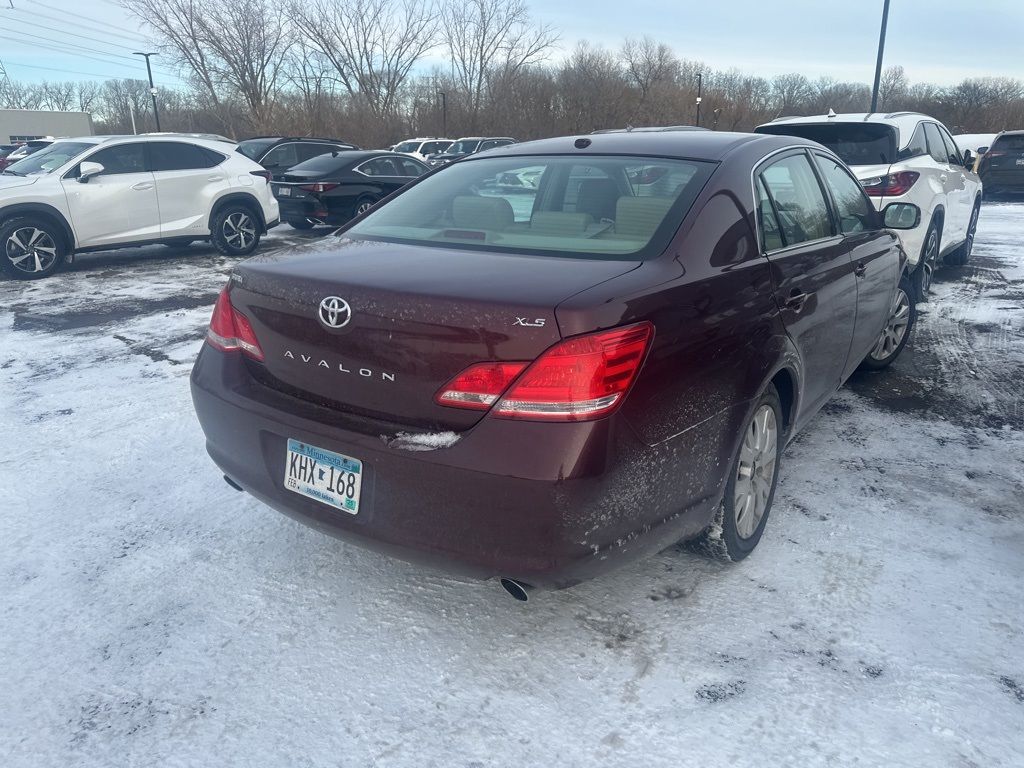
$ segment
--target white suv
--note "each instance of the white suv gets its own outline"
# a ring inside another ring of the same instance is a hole
[[[899,232],[911,268],[913,285],[919,301],[925,301],[939,257],[955,267],[966,264],[971,254],[982,198],[982,184],[973,169],[975,159],[970,152],[962,153],[947,130],[940,122],[923,114],[908,112],[856,114],[830,114],[821,116],[778,119],[755,129],[759,133],[795,136],[815,141],[831,149],[850,167],[879,211],[892,202],[913,203],[921,209],[921,220],[915,228]]]
[[[279,223],[279,209],[269,187],[269,172],[234,150],[234,143],[172,134],[146,136],[89,137],[61,140],[6,168],[0,175],[0,265],[12,278],[30,280],[49,276],[78,252],[155,243],[181,246],[196,240],[209,240],[223,254],[240,257],[255,250],[263,233]]]
[[[454,143],[452,139],[433,137],[428,138],[416,138],[403,141],[395,145],[392,151],[412,156],[420,160],[425,160],[428,155],[443,152]]]

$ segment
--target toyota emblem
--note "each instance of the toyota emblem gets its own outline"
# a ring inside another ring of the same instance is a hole
[[[319,319],[326,327],[335,329],[343,327],[350,321],[352,314],[351,308],[347,301],[337,296],[330,296],[325,298],[320,302],[319,309]]]

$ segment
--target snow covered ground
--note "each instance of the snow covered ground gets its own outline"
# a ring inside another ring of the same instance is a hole
[[[675,549],[596,581],[517,604],[497,584],[466,581],[375,555],[317,533],[228,488],[208,457],[189,397],[188,376],[218,291],[232,265],[203,244],[179,252],[158,248],[84,256],[69,271],[37,283],[0,283],[0,767],[59,766],[375,766],[399,768],[521,766],[979,766],[1024,766],[1024,205],[986,204],[971,266],[941,270],[911,348],[890,372],[856,376],[785,453],[773,515],[756,555],[730,568]],[[276,240],[299,236],[282,226]]]

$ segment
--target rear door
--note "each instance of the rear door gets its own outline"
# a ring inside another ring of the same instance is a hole
[[[200,236],[209,233],[209,214],[217,197],[230,187],[227,174],[219,165],[224,161],[224,156],[191,143],[171,141],[153,141],[148,143],[160,207],[161,223],[160,231],[161,237],[183,236],[187,235]]]
[[[802,361],[803,389],[796,427],[800,427],[839,387],[845,374],[856,321],[857,284],[847,244],[834,229],[825,194],[805,152],[799,151],[781,156],[758,169],[755,175],[761,243],[770,264],[773,283],[781,317]]]
[[[814,159],[830,197],[838,227],[850,255],[857,288],[856,314],[851,349],[843,375],[844,380],[853,372],[876,342],[886,322],[900,274],[900,261],[894,250],[895,236],[887,232],[879,232],[877,224],[878,217],[862,187],[844,166],[828,155],[814,153]]]
[[[946,214],[940,241],[940,248],[944,249],[947,244],[961,241],[966,227],[965,215],[963,209],[966,203],[966,174],[953,143],[953,153],[943,137],[943,132],[936,123],[926,122],[924,126],[930,155],[937,165],[937,181],[944,190]]]

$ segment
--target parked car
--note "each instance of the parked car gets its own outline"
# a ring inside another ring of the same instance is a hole
[[[972,169],[977,173],[980,158],[988,149],[997,134],[992,133],[985,134],[959,134],[952,136],[956,144],[965,157],[968,152],[976,158]]]
[[[280,179],[282,175],[296,165],[323,154],[333,152],[360,149],[356,145],[334,139],[309,138],[304,137],[259,137],[238,142],[237,147],[238,152],[255,161],[271,172],[273,179]]]
[[[347,151],[318,156],[294,167],[278,181],[272,182],[272,190],[279,203],[282,219],[296,229],[308,229],[317,224],[340,225],[361,214],[383,198],[430,170],[425,164],[409,156],[383,151]]]
[[[591,137],[561,137],[473,155],[414,182],[334,235],[297,250],[277,251],[240,263],[217,301],[208,335],[190,377],[195,407],[209,452],[231,485],[322,531],[412,561],[431,563],[480,578],[498,578],[514,597],[526,599],[532,587],[565,588],[688,539],[712,555],[739,561],[755,548],[768,521],[783,448],[857,367],[880,368],[894,362],[906,344],[915,319],[912,292],[898,235],[886,228],[859,183],[832,152],[803,139],[722,132],[614,133]],[[921,211],[914,204],[891,203],[883,213],[888,226],[915,226]],[[644,195],[644,168],[660,168],[670,195]],[[542,173],[532,195],[502,179]],[[611,199],[612,219],[597,215]]]
[[[467,137],[456,140],[444,152],[432,154],[427,157],[428,164],[432,166],[443,165],[473,153],[517,143],[515,139],[508,137]]]
[[[922,210],[919,226],[900,234],[913,269],[912,277],[918,301],[925,301],[940,257],[948,264],[962,266],[967,263],[972,250],[982,198],[981,180],[973,170],[974,156],[962,154],[945,126],[924,114],[905,112],[883,114],[833,114],[821,116],[779,119],[755,129],[760,133],[795,136],[816,141],[834,151],[854,172],[879,210],[894,201],[914,203]]]
[[[406,154],[414,157],[419,160],[425,160],[429,155],[442,153],[446,150],[453,144],[453,140],[445,138],[433,137],[426,138],[415,138],[404,141],[390,148],[390,151]]]
[[[7,158],[10,154],[18,149],[18,145],[10,144],[6,144],[4,145],[0,145],[0,170],[3,170],[7,166],[8,162]]]
[[[57,141],[5,169],[0,176],[0,239],[3,270],[16,279],[36,279],[49,276],[76,253],[152,243],[184,245],[196,240],[210,240],[221,253],[234,256],[249,255],[257,246],[262,234],[279,222],[278,206],[269,189],[269,172],[222,142],[166,135],[158,137],[140,136],[87,137]]]
[[[3,163],[0,167],[1,170],[52,144],[56,139],[34,139],[17,146],[7,154]]]
[[[990,146],[978,162],[978,172],[983,183],[986,195],[1010,192],[1024,192],[1024,130],[1002,131],[993,140]]]

